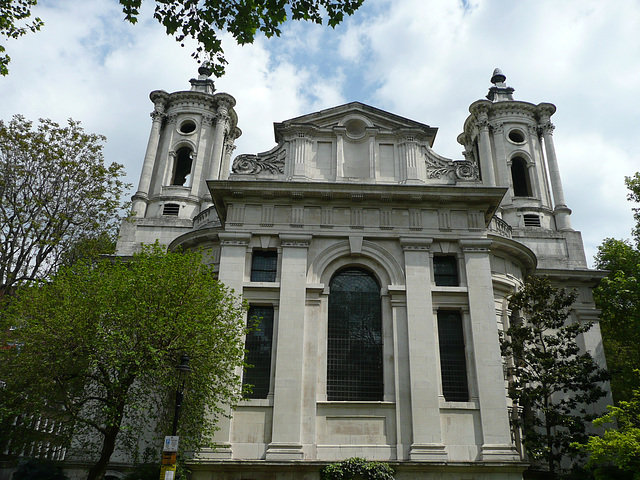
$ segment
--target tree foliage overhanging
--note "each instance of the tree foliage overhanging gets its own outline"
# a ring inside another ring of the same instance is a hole
[[[601,383],[608,379],[608,373],[597,365],[589,353],[582,352],[576,338],[589,330],[593,325],[571,319],[570,310],[576,298],[576,294],[554,286],[547,278],[530,277],[521,290],[510,297],[508,306],[514,313],[510,320],[510,324],[501,340],[502,352],[509,362],[510,377],[509,394],[515,405],[524,410],[515,423],[523,429],[523,443],[532,460],[543,465],[553,475],[558,472],[561,460],[578,453],[577,449],[570,445],[574,442],[586,441],[587,436],[586,430],[587,421],[595,417],[588,407],[606,395]]]
[[[0,2],[0,36],[9,39],[16,39],[30,31],[33,32],[37,31],[42,27],[43,23],[41,19],[36,17],[31,23],[25,23],[31,16],[31,9],[37,4],[37,0],[4,0]],[[8,65],[10,61],[9,55],[5,53],[6,49],[3,45],[0,45],[0,75],[4,76],[8,74]]]
[[[68,126],[61,126],[46,118],[36,125],[17,114],[8,122],[0,121],[0,287],[9,291],[22,282],[47,278],[62,264],[69,263],[93,254],[103,253],[114,245],[121,218],[120,214],[126,206],[121,197],[128,186],[122,180],[124,173],[123,166],[116,163],[106,164],[102,152],[104,136],[86,133],[78,122],[69,119]]]
[[[334,27],[341,23],[346,15],[351,15],[361,6],[364,0],[235,0],[211,1],[189,0],[156,0],[153,16],[165,29],[167,34],[174,37],[183,47],[185,39],[190,38],[196,40],[198,45],[193,55],[196,59],[206,58],[209,65],[216,76],[223,76],[226,63],[220,35],[228,31],[239,45],[252,44],[258,32],[268,37],[281,35],[281,26],[288,20],[304,20],[319,24],[325,21],[329,26]],[[0,36],[15,38],[27,32],[39,30],[43,22],[37,18],[25,27],[17,27],[18,23],[31,15],[31,8],[36,5],[37,0],[7,0],[0,3]],[[119,0],[126,20],[133,24],[137,23],[143,0]],[[7,75],[9,58],[6,54],[0,56],[0,75]],[[0,45],[0,55],[5,49]]]
[[[0,403],[2,438],[8,438],[10,431],[15,442],[20,442],[19,433],[10,425],[14,417],[29,419],[33,414],[73,429],[74,444],[80,443],[84,452],[90,452],[93,465],[89,478],[94,480],[102,474],[116,445],[130,447],[134,454],[140,438],[155,432],[153,446],[161,446],[161,436],[168,434],[177,382],[176,366],[182,353],[189,355],[191,368],[178,431],[181,449],[190,450],[209,445],[216,421],[226,411],[225,406],[235,404],[241,397],[241,385],[234,369],[242,365],[245,325],[243,304],[216,279],[211,267],[202,263],[202,255],[198,253],[164,253],[156,246],[147,248],[128,262],[118,260],[95,263],[81,262],[71,267],[64,267],[46,283],[21,289],[7,312],[2,315],[2,343],[15,346],[0,350],[0,370],[6,383]],[[25,429],[26,441],[33,432]]]

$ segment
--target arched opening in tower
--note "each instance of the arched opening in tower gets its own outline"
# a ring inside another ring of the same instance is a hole
[[[191,173],[193,152],[189,147],[182,147],[177,151],[173,178],[171,185],[186,186],[188,178]]]
[[[530,178],[527,169],[526,161],[523,158],[517,157],[512,159],[511,168],[511,173],[514,191],[514,195],[518,197],[527,197],[532,196]]]

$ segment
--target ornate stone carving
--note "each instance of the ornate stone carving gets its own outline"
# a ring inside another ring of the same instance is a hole
[[[245,175],[265,173],[272,174],[284,174],[285,153],[284,149],[280,148],[263,154],[246,154],[240,155],[233,160],[232,173]]]
[[[166,116],[161,110],[154,110],[154,111],[150,113],[150,115],[153,121],[160,121],[160,122],[164,120]],[[165,108],[161,109],[164,110],[164,109]]]
[[[547,123],[541,125],[540,124],[538,128],[541,135],[548,134],[553,134],[555,127],[551,122],[547,122]]]
[[[474,161],[466,160],[450,160],[438,157],[434,155],[426,155],[427,171],[427,178],[431,179],[447,177],[466,181],[471,180],[476,180],[479,178],[479,174],[477,166]]]
[[[203,115],[202,118],[202,124],[205,126],[212,126],[215,122],[215,116],[209,115]]]
[[[504,123],[500,122],[498,122],[490,126],[492,127],[492,128],[495,133],[503,133],[504,129]]]
[[[479,175],[477,165],[473,162],[466,160],[462,161],[454,161],[455,172],[456,178],[467,180],[473,180],[478,179]]]

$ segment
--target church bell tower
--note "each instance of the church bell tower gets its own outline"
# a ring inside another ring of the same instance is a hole
[[[227,93],[215,93],[214,83],[210,78],[211,70],[201,65],[198,78],[190,80],[191,90],[168,93],[162,90],[153,91],[149,96],[154,105],[151,131],[144,159],[137,192],[132,198],[133,220],[123,225],[117,248],[119,254],[130,254],[138,250],[140,242],[153,243],[156,239],[166,245],[182,230],[189,230],[193,227],[194,219],[212,207],[211,197],[206,184],[208,179],[226,179],[229,175],[231,155],[234,149],[234,142],[241,134],[234,109],[235,99]]]
[[[482,182],[485,186],[499,186],[508,187],[508,191],[503,200],[500,211],[503,219],[514,228],[537,227],[549,230],[572,231],[570,219],[571,210],[566,205],[556,157],[552,134],[554,127],[549,120],[557,108],[549,103],[534,104],[513,100],[514,89],[506,85],[506,77],[499,69],[495,69],[491,79],[492,85],[485,100],[478,100],[469,107],[470,115],[465,122],[464,131],[458,138],[458,142],[465,146],[465,154],[475,160],[479,166]]]

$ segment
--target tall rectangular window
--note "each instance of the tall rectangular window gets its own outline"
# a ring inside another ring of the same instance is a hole
[[[434,256],[433,259],[434,277],[436,286],[459,286],[458,267],[457,257],[450,255],[446,256]]]
[[[243,385],[252,385],[252,393],[248,394],[246,398],[261,399],[267,398],[269,392],[271,372],[271,366],[273,331],[274,311],[272,306],[253,306],[249,308],[248,317],[248,325],[253,329],[246,335],[245,346],[245,362],[252,367],[246,368],[243,373]]]
[[[461,313],[457,311],[439,310],[437,314],[441,371],[443,395],[447,401],[468,401],[469,396],[466,367],[466,359],[464,337],[462,319]]]
[[[251,276],[250,280],[253,282],[273,282],[276,280],[277,266],[277,251],[267,250],[254,250],[252,257]]]

